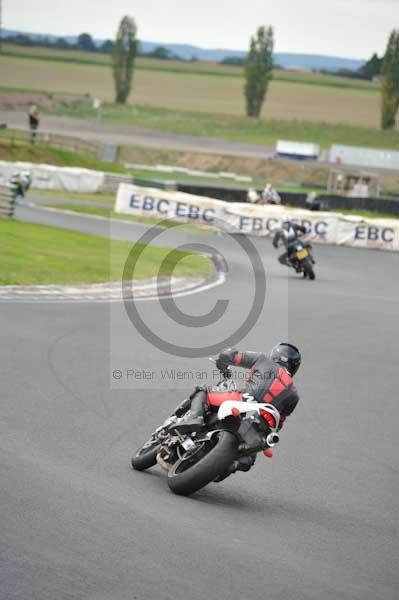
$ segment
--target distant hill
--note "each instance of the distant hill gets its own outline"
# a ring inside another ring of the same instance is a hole
[[[341,69],[357,70],[366,61],[354,59],[308,54],[284,53],[275,53],[275,63],[285,68],[294,68],[310,70],[322,70],[337,71]],[[164,47],[174,54],[185,60],[189,60],[194,57],[199,60],[219,62],[227,57],[234,57],[241,58],[245,56],[245,52],[241,51],[226,49],[206,49],[186,44],[175,44],[156,42],[140,41],[140,50],[145,53],[153,51],[156,47],[160,46]],[[3,39],[13,35],[23,34],[28,36],[37,41],[44,38],[54,41],[59,37],[51,34],[37,34],[18,31],[3,29],[2,34]],[[63,36],[69,42],[74,44],[77,40],[77,36]],[[100,45],[105,41],[102,39],[94,39],[95,45]]]

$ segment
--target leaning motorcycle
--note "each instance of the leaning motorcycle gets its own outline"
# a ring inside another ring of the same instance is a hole
[[[165,421],[137,451],[131,461],[134,470],[143,471],[158,463],[167,473],[168,487],[176,494],[187,496],[192,494],[212,482],[219,482],[237,471],[248,471],[255,461],[256,455],[261,452],[269,458],[272,454],[272,448],[279,440],[280,413],[272,404],[255,402],[252,396],[239,393],[231,376],[231,370],[221,371],[221,379],[217,385],[207,390],[208,409],[205,419],[205,425],[201,431],[180,433],[176,426],[182,421],[182,417],[190,410],[191,398],[185,399]]]
[[[32,179],[30,171],[26,170],[19,172],[14,172],[10,178],[8,182],[8,186],[11,192],[11,195],[14,202],[20,198],[24,198],[32,183]]]
[[[304,278],[308,278],[311,280],[315,280],[315,274],[313,266],[315,263],[312,253],[312,247],[310,243],[297,240],[294,244],[290,252],[288,259],[289,264],[294,268],[296,272],[303,273]]]

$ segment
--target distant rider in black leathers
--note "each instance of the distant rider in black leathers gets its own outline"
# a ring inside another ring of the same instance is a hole
[[[281,241],[285,246],[286,250],[278,259],[281,264],[290,266],[289,260],[295,248],[295,244],[301,234],[307,234],[307,229],[303,226],[290,221],[286,221],[281,225],[283,226],[274,232],[273,245],[277,249]]]

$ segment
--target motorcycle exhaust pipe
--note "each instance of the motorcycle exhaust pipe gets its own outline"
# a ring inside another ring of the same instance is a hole
[[[269,447],[272,447],[278,443],[280,439],[279,434],[275,433],[271,433],[267,436],[266,441]]]
[[[158,453],[156,457],[157,464],[166,471],[168,471],[171,469],[173,465],[169,463],[166,462],[162,457],[160,453]]]

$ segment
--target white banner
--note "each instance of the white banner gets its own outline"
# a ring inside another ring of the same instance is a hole
[[[103,172],[86,169],[71,167],[60,167],[51,165],[22,162],[12,162],[0,161],[0,185],[6,185],[13,173],[28,170],[30,171],[32,178],[32,188],[52,190],[63,190],[71,192],[90,193],[94,193],[98,191],[102,188],[105,176]]]
[[[265,236],[271,235],[285,221],[289,220],[306,226],[310,233],[304,238],[316,243],[335,244],[366,248],[375,248],[383,250],[399,250],[399,219],[369,219],[332,212],[322,212],[288,208],[283,206],[268,205],[264,206],[245,203],[234,203],[177,192],[165,191],[153,188],[144,188],[129,184],[120,184],[115,205],[116,212],[142,216],[155,217],[162,219],[170,219],[181,222],[212,226],[225,231],[250,235]]]
[[[226,202],[210,198],[191,195],[182,192],[166,191],[155,188],[146,188],[124,183],[119,185],[115,206],[115,212],[140,216],[157,217],[161,219],[172,219],[179,222],[198,224],[219,227],[218,222],[223,222]]]

